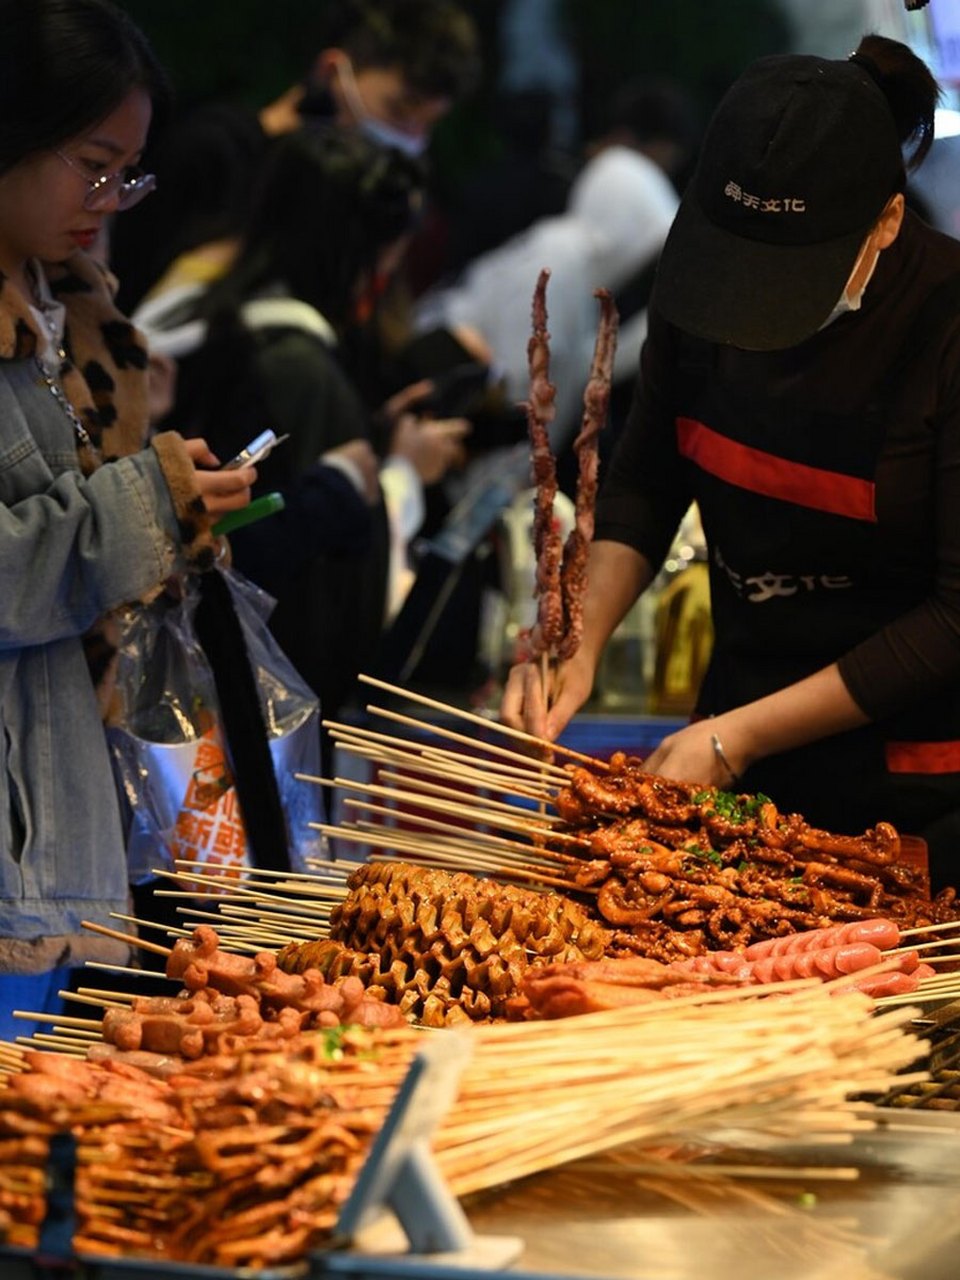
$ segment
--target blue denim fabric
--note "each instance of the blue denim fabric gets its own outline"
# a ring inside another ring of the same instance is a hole
[[[12,1011],[17,1010],[31,1012],[61,1013],[64,1009],[64,1002],[57,992],[66,988],[71,972],[70,968],[60,968],[45,973],[33,975],[0,975],[0,1040],[12,1042],[19,1036],[32,1036],[35,1032],[48,1030],[48,1025],[13,1018]]]
[[[178,533],[172,500],[152,449],[104,466],[85,479],[78,471],[73,427],[30,361],[0,363],[0,973],[29,972],[70,961],[69,936],[93,937],[81,930],[80,920],[126,909],[127,880],[118,805],[97,702],[81,645],[82,634],[109,609],[147,593],[169,573]],[[64,938],[64,948],[25,959],[15,940]]]

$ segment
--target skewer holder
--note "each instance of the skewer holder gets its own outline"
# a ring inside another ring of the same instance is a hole
[[[481,1274],[510,1265],[522,1251],[522,1241],[517,1237],[476,1236],[434,1162],[429,1145],[434,1132],[454,1102],[458,1083],[472,1048],[467,1037],[448,1033],[430,1040],[415,1057],[338,1221],[335,1237],[350,1250],[316,1253],[312,1259],[311,1277],[351,1276],[366,1280],[390,1276],[415,1278]]]

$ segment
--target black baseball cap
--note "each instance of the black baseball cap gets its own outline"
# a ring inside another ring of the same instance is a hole
[[[888,102],[869,72],[855,62],[788,55],[763,58],[752,65],[726,93],[707,128],[697,168],[685,193],[660,258],[651,302],[670,322],[697,337],[754,350],[775,350],[795,345],[819,330],[838,302],[865,239],[892,194],[905,186],[904,161],[896,126]]]

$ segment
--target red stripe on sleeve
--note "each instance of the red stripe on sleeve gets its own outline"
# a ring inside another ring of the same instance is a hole
[[[900,742],[890,741],[885,744],[886,767],[892,773],[940,774],[960,772],[960,741],[926,742]]]
[[[864,521],[876,522],[874,482],[789,461],[766,452],[735,442],[693,419],[679,417],[676,421],[679,452],[707,473],[726,482],[758,494],[808,508]]]

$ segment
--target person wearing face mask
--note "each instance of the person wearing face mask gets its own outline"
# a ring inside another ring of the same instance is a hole
[[[332,0],[323,19],[322,46],[314,57],[306,79],[260,113],[261,125],[272,136],[311,122],[358,128],[373,142],[417,158],[427,150],[433,128],[459,99],[476,87],[480,71],[478,37],[471,16],[452,0]]]
[[[960,243],[931,229],[905,207],[906,164],[919,165],[932,140],[938,86],[926,67],[905,45],[872,34],[847,61],[793,55],[761,59],[741,75],[718,106],[659,263],[636,401],[601,491],[590,561],[584,637],[577,655],[552,672],[549,707],[535,667],[513,669],[501,708],[505,721],[554,738],[589,695],[601,651],[616,624],[658,570],[682,513],[697,500],[708,544],[715,645],[692,723],[664,739],[645,763],[659,775],[771,796],[782,812],[801,812],[816,826],[855,833],[884,820],[927,841],[934,889],[957,881],[960,840]]]

